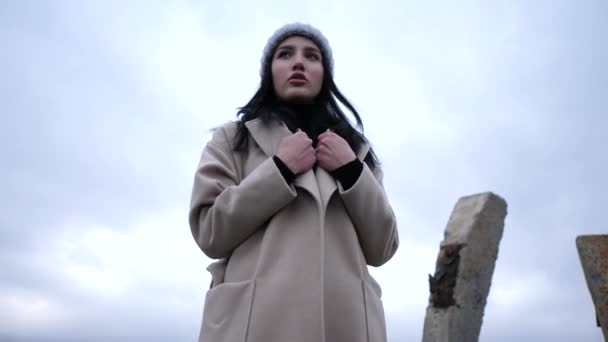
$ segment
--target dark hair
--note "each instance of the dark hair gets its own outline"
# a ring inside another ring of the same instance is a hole
[[[329,128],[346,140],[356,154],[364,143],[369,143],[363,134],[363,124],[359,114],[354,107],[339,90],[334,81],[325,59],[322,60],[325,72],[322,86],[319,94],[315,100],[315,107],[319,109],[318,115],[324,116],[325,121],[332,124]],[[235,151],[247,149],[248,133],[245,123],[251,120],[259,118],[266,124],[274,120],[281,120],[277,109],[282,105],[277,97],[274,90],[270,65],[267,60],[259,87],[257,91],[245,106],[238,108],[237,114],[240,118],[237,123],[238,128],[234,146]],[[370,148],[365,160],[372,171],[379,163],[374,151]],[[356,121],[356,126],[361,132],[354,128],[340,107],[336,99],[352,113]]]

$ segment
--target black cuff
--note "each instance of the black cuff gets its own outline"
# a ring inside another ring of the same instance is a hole
[[[363,170],[364,165],[358,158],[346,164],[331,172],[331,174],[334,178],[340,182],[344,190],[347,190],[353,186],[361,174]]]
[[[273,159],[277,167],[281,173],[287,184],[291,184],[295,179],[295,175],[284,163],[281,159],[276,156],[273,156]]]

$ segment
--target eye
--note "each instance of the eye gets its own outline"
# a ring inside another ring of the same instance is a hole
[[[306,56],[309,60],[314,61],[318,61],[320,60],[320,56],[318,54],[314,53],[310,53]]]
[[[292,55],[291,51],[285,50],[281,50],[283,51],[279,51],[278,55],[277,53],[277,58],[280,59],[286,59],[291,57]]]

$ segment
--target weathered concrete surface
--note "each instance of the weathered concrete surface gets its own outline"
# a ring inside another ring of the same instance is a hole
[[[424,324],[423,342],[478,342],[486,302],[497,257],[499,244],[503,234],[504,222],[507,212],[507,204],[503,199],[492,193],[484,193],[460,198],[457,202],[448,222],[438,257],[435,275],[429,278],[431,294]]]
[[[601,326],[605,340],[608,341],[608,235],[588,235],[584,236],[578,236],[576,240],[576,244],[588,287],[596,310],[597,320],[598,325]]]

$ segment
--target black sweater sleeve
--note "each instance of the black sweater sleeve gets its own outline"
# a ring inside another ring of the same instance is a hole
[[[346,164],[331,172],[331,174],[334,178],[340,182],[345,191],[353,186],[361,174],[363,170],[363,163],[357,158],[351,162]]]
[[[295,179],[295,175],[284,163],[281,159],[274,155],[273,159],[277,167],[281,173],[287,184],[291,184]]]

